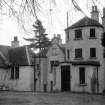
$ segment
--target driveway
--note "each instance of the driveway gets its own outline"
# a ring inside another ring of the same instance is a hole
[[[0,92],[0,105],[105,105],[105,96],[99,95],[82,94],[70,93],[40,93],[24,92]]]

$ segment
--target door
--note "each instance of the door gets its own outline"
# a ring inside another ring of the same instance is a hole
[[[68,66],[61,66],[61,91],[70,91],[70,66],[66,65]]]

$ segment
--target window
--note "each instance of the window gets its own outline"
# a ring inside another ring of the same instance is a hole
[[[17,79],[19,79],[19,66],[15,66],[17,67],[11,67],[11,78],[12,80]]]
[[[59,65],[59,61],[50,61],[50,68],[51,68],[50,72],[51,72],[56,69],[54,68]]]
[[[57,56],[58,55],[57,52],[57,48],[52,48],[52,56]]]
[[[82,39],[82,30],[80,29],[76,30],[75,31],[75,39],[78,39],[76,40],[81,39]]]
[[[84,67],[80,67],[79,70],[79,80],[80,84],[85,84],[85,68]]]
[[[90,48],[90,58],[95,58],[96,56],[96,48]]]
[[[90,31],[90,38],[95,38],[95,28],[91,28]]]
[[[70,51],[71,50],[67,49],[67,58],[69,61],[70,57]]]
[[[40,69],[39,64],[36,65],[36,66],[37,71],[38,70]]]
[[[67,42],[69,39],[69,31],[67,31]]]
[[[82,58],[82,48],[77,48],[79,49],[75,49],[75,58]]]

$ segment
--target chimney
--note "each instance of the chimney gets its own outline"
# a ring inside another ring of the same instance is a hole
[[[62,44],[62,41],[60,33],[59,35],[58,33],[56,37],[56,34],[54,34],[54,36],[52,40],[52,43]]]
[[[105,8],[103,8],[103,15],[102,20],[102,24],[104,28],[104,33],[105,31]]]
[[[14,48],[19,47],[19,43],[18,38],[19,37],[15,36],[13,41],[11,41],[11,47]]]
[[[91,18],[99,22],[99,12],[97,8],[97,6],[92,6]]]

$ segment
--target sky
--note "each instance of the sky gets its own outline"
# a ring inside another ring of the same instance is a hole
[[[48,37],[51,39],[53,36],[53,34],[61,34],[61,38],[63,39],[63,42],[65,42],[65,34],[64,29],[67,28],[67,13],[68,11],[69,21],[69,26],[85,16],[84,14],[74,8],[73,3],[72,5],[71,0],[56,0],[55,5],[54,2],[53,4],[54,0],[50,0],[50,3],[49,0],[41,0],[44,2],[41,2],[41,11],[37,11],[37,15],[40,20],[42,21],[43,25],[46,29],[46,33],[48,33]],[[8,45],[10,46],[14,36],[18,36],[18,40],[20,41],[20,45],[24,45],[29,44],[28,42],[23,39],[23,37],[31,37],[34,35],[23,31],[21,27],[17,22],[18,21],[14,18],[16,17],[12,17],[4,15],[0,15],[0,45]],[[90,17],[91,7],[93,4],[92,0],[75,0],[86,15]],[[94,0],[101,14],[99,15],[102,16],[102,8],[104,7],[105,3],[105,1],[103,0]],[[26,26],[26,29],[27,31],[32,33],[32,27],[33,22],[31,21],[29,25],[28,22],[29,24],[29,19]],[[101,19],[100,17],[100,21],[101,23]],[[51,13],[50,11],[51,8]],[[30,26],[31,28],[29,28]]]

